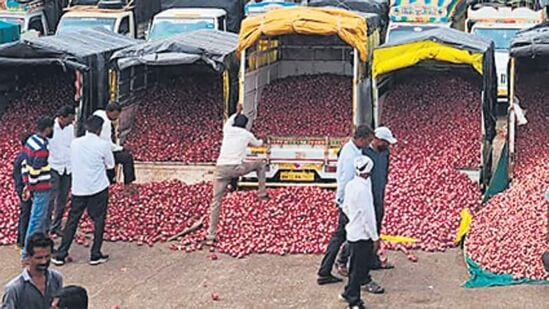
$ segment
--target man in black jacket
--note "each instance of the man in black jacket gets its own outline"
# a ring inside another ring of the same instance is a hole
[[[21,151],[16,157],[13,164],[13,170],[12,175],[14,180],[15,188],[17,194],[19,198],[20,204],[20,209],[18,225],[17,242],[17,246],[22,249],[24,246],[25,241],[25,237],[29,221],[32,204],[32,199],[23,199],[23,191],[24,185],[22,177],[22,165],[24,158],[24,154],[22,149]],[[22,147],[24,147],[28,139],[32,134],[28,133],[21,133],[20,139],[22,143]]]

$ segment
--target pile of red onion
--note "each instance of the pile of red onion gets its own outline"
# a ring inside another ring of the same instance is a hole
[[[324,136],[348,136],[352,130],[352,81],[350,77],[327,74],[290,77],[275,81],[270,84],[263,89],[261,99],[258,105],[257,119],[253,121],[253,132],[261,136],[270,135]]]
[[[240,191],[227,194],[222,202],[220,219],[217,231],[218,240],[215,250],[238,258],[254,253],[286,254],[301,253],[322,253],[336,224],[337,213],[333,199],[333,192],[316,188],[269,189],[271,200],[264,202],[257,201],[256,191]],[[201,229],[191,233],[170,244],[170,249],[190,252],[202,249],[202,244],[209,222],[209,206],[212,194],[212,187],[210,183],[186,185],[178,181],[138,185],[139,193],[129,197],[124,196],[122,186],[117,185],[112,188],[105,233],[105,239],[111,241],[133,241],[138,245],[147,244],[151,246],[155,243],[165,241],[204,218],[204,223]],[[93,223],[86,217],[79,226],[82,233],[92,235]],[[82,234],[76,239],[76,243],[89,244],[86,236]]]
[[[189,78],[180,78],[169,82],[161,83],[150,89],[146,90],[144,95],[137,99],[134,103],[139,104],[136,117],[127,140],[124,146],[130,149],[138,161],[174,161],[186,163],[194,163],[215,162],[219,152],[222,135],[223,115],[224,105],[222,95],[220,78],[199,74]]]
[[[460,220],[460,211],[464,208],[476,208],[480,201],[479,187],[456,168],[478,168],[480,159],[481,127],[481,107],[480,86],[471,80],[469,76],[444,73],[419,73],[406,75],[404,80],[396,82],[383,103],[381,122],[392,130],[399,142],[391,148],[389,181],[385,199],[385,217],[382,233],[389,235],[414,237],[420,241],[410,244],[404,244],[405,248],[421,249],[429,251],[439,251],[453,246]],[[389,249],[398,249],[396,244],[388,244]]]
[[[15,192],[12,176],[13,161],[22,148],[19,135],[24,132],[34,133],[38,117],[43,116],[53,117],[59,107],[73,104],[74,90],[70,74],[56,74],[50,73],[48,77],[40,76],[30,77],[26,86],[19,90],[16,97],[11,98],[5,112],[0,118],[0,194],[2,198],[0,202],[0,245],[12,244],[16,241],[19,210],[19,200]]]
[[[521,106],[526,109],[527,125],[517,127],[516,142],[516,158],[515,177],[509,189],[493,197],[475,214],[466,243],[467,251],[473,260],[486,270],[496,273],[511,273],[516,279],[524,278],[549,280],[549,274],[545,270],[541,258],[543,253],[549,250],[549,203],[544,196],[549,187],[549,103],[547,96],[546,75],[530,74],[519,79],[518,95],[521,101]]]

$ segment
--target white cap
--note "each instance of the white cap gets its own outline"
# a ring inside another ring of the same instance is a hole
[[[397,141],[395,137],[393,135],[390,129],[386,127],[379,127],[375,129],[375,137],[379,139],[384,140],[390,143],[390,144],[394,144],[398,142]]]
[[[365,156],[359,156],[354,159],[354,166],[355,170],[358,175],[368,173],[373,169],[374,164],[372,160],[369,157]]]

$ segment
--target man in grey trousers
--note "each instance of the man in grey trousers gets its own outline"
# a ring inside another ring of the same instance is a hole
[[[221,201],[226,188],[232,179],[245,175],[253,171],[257,173],[259,189],[258,190],[258,199],[263,200],[268,198],[265,186],[265,163],[262,161],[245,161],[247,146],[254,146],[259,147],[264,143],[245,128],[248,122],[248,118],[242,114],[242,104],[237,105],[237,112],[228,119],[223,129],[223,139],[219,157],[217,161],[213,183],[213,199],[210,208],[210,217],[208,235],[206,238],[206,244],[212,246],[215,241],[215,232],[218,221]]]

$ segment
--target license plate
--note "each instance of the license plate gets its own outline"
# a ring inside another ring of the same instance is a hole
[[[281,181],[314,181],[316,175],[312,172],[302,172],[284,171],[286,172],[281,172],[280,177]]]

